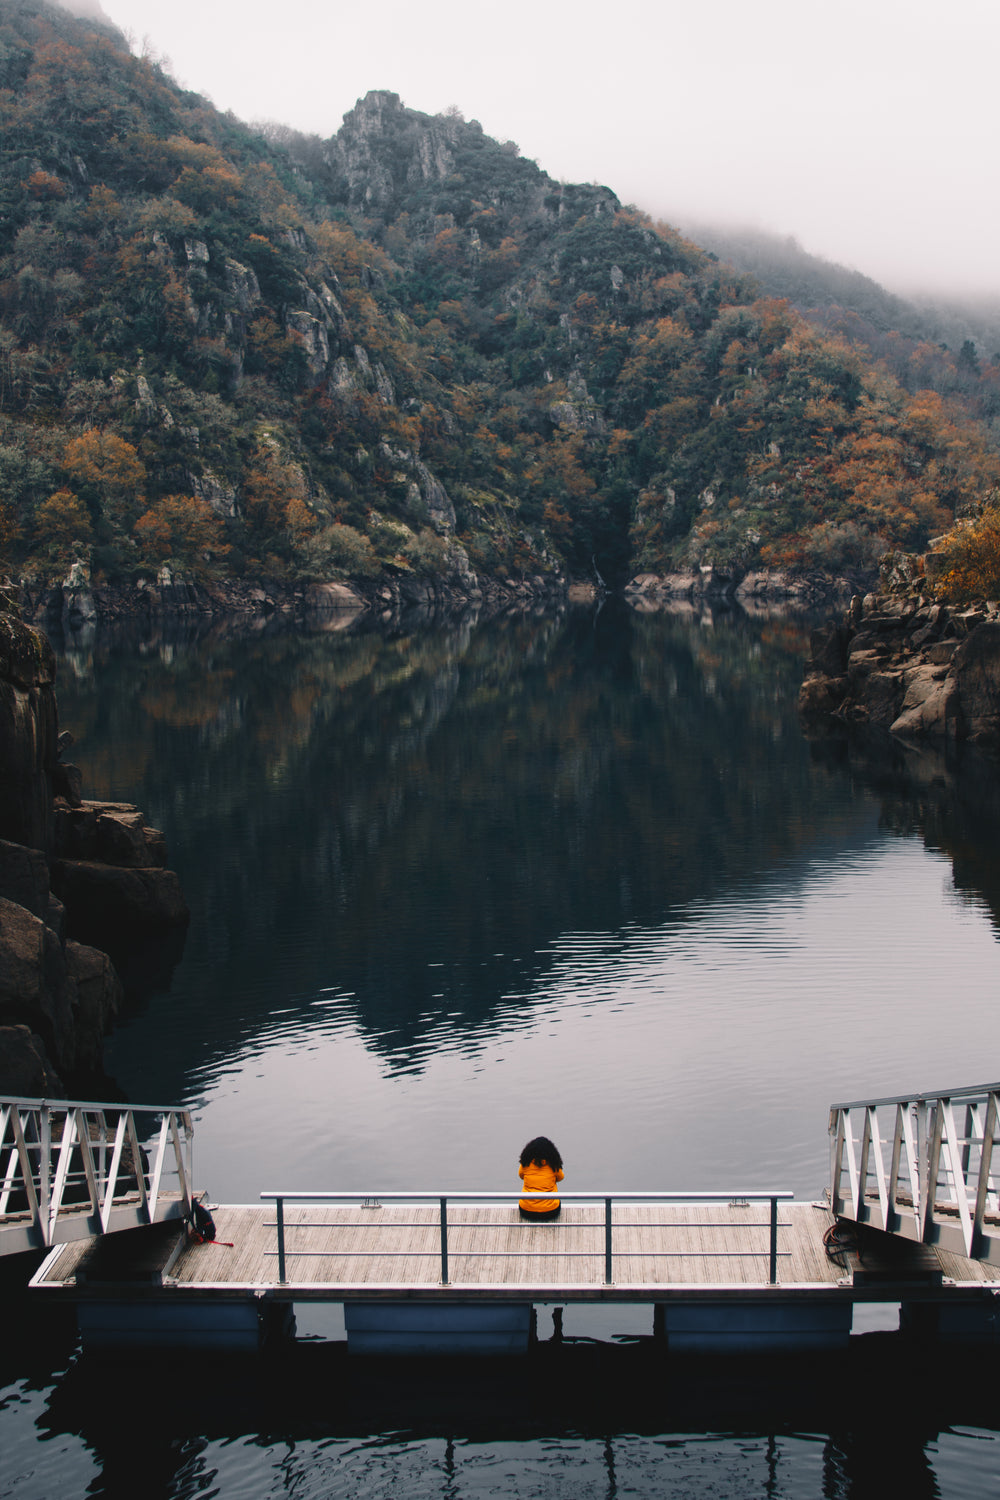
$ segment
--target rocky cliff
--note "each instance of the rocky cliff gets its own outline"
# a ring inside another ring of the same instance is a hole
[[[799,711],[807,724],[840,723],[882,729],[902,739],[974,744],[991,755],[1000,754],[1000,606],[990,602],[959,610],[912,593],[898,596],[873,594],[854,598],[843,621],[825,626],[813,632],[810,663],[800,692]]]
[[[140,812],[130,805],[86,802],[80,797],[80,773],[59,758],[72,739],[58,734],[54,654],[45,636],[18,618],[9,592],[0,619],[0,1093],[28,1096],[62,1094],[68,1084],[83,1090],[102,1074],[103,1039],[122,1006],[125,990],[108,950],[128,954],[186,926],[188,913],[176,875],[166,868],[166,847],[160,832],[147,828]]]
[[[780,573],[870,570],[888,545],[918,550],[1000,483],[1000,459],[982,428],[959,424],[937,395],[908,393],[673,229],[623,205],[607,186],[561,182],[454,110],[427,116],[384,89],[366,95],[329,140],[275,126],[250,129],[174,85],[149,57],[133,58],[124,38],[38,0],[1,0],[0,96],[4,112],[4,211],[0,219],[3,430],[0,434],[5,563],[35,591],[79,573],[54,602],[70,618],[102,610],[104,584],[141,593],[144,609],[204,609],[215,587],[295,595],[318,583],[415,602],[455,595],[476,602],[491,589],[547,595],[577,581],[623,588],[636,575],[754,576],[758,594]]]

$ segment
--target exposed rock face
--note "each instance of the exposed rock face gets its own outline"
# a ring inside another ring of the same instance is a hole
[[[72,1005],[63,947],[57,934],[40,919],[16,903],[0,897],[0,1016],[6,1024],[25,1024],[39,1033],[56,1068],[61,1072],[69,1072],[75,1063]]]
[[[103,1039],[122,1007],[124,990],[115,966],[104,948],[148,944],[163,934],[183,930],[189,914],[175,873],[167,869],[164,835],[146,826],[139,810],[127,804],[83,802],[79,795],[80,773],[57,758],[72,736],[59,736],[54,688],[55,660],[47,639],[9,612],[0,614],[0,1095],[56,1095],[64,1092],[61,1079],[82,1080],[102,1072]]]
[[[641,608],[676,599],[733,599],[742,604],[757,600],[778,601],[793,608],[808,609],[842,600],[846,603],[853,590],[848,580],[823,573],[787,573],[777,570],[767,571],[719,570],[707,564],[698,568],[662,575],[647,573],[638,575],[629,582],[624,591],[630,602]]]
[[[853,600],[843,623],[825,626],[813,633],[811,662],[800,692],[799,711],[807,721],[832,720],[881,728],[903,739],[929,738],[955,743],[967,741],[993,754],[1000,753],[1000,609],[993,604],[958,610],[929,601],[919,595],[883,596],[872,594]]]
[[[42,1040],[24,1025],[8,1026],[0,1025],[0,1095],[31,1098],[64,1097],[61,1082],[49,1063]]]
[[[97,949],[72,941],[67,941],[65,949],[68,974],[75,991],[74,1019],[75,1023],[75,1047],[74,1068],[76,1072],[97,1073],[102,1068],[103,1038],[111,1029],[120,1012],[124,998],[122,986],[114,966],[108,956]]]
[[[92,936],[113,949],[122,935],[131,939],[185,925],[190,916],[176,873],[167,869],[123,867],[89,861],[55,859],[52,865],[52,877],[57,894],[68,910],[67,927],[68,932]]]
[[[0,614],[0,836],[46,851],[52,841],[52,776],[57,760],[57,721],[54,654],[46,637],[11,614]]]
[[[347,186],[351,201],[366,206],[387,207],[393,203],[398,186],[394,179],[392,162],[406,180],[431,182],[444,180],[453,169],[453,148],[458,126],[447,116],[438,117],[422,131],[415,157],[373,149],[373,143],[381,142],[399,128],[401,118],[405,118],[398,95],[384,91],[370,91],[344,118],[342,129],[327,145],[331,171],[341,177]]]
[[[55,853],[61,861],[94,861],[127,868],[163,868],[166,863],[166,844],[162,833],[147,826],[140,811],[131,804],[81,801],[78,807],[60,805],[55,808]]]

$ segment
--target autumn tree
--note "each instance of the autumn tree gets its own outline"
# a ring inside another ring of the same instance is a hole
[[[69,490],[62,488],[52,494],[36,508],[33,527],[39,544],[47,549],[51,560],[62,564],[67,562],[76,549],[89,547],[93,540],[93,529],[88,511],[80,499]]]
[[[223,523],[203,500],[188,495],[174,494],[157,501],[135,523],[133,534],[144,559],[153,562],[175,561],[197,573],[205,572],[213,560],[223,557],[230,549],[225,540]]]
[[[62,456],[62,467],[70,479],[91,490],[99,502],[105,516],[116,522],[124,522],[141,500],[141,492],[146,476],[144,466],[134,446],[112,432],[96,429],[90,429],[67,443]]]
[[[255,449],[245,472],[243,484],[243,514],[254,548],[280,549],[285,553],[303,546],[315,530],[315,522],[308,505],[308,487],[301,467],[283,457],[275,443],[264,439]]]
[[[937,544],[933,552],[933,576],[937,590],[944,598],[957,602],[1000,598],[1000,493],[994,493],[979,516],[961,523]]]

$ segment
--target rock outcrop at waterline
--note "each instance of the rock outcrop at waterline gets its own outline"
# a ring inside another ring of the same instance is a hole
[[[817,571],[749,570],[742,569],[718,570],[708,565],[695,570],[660,575],[647,573],[637,575],[625,586],[625,596],[633,607],[641,610],[660,607],[677,599],[733,601],[742,606],[758,602],[765,602],[791,609],[807,610],[837,604],[846,604],[859,587],[867,587],[872,578],[851,578]]]
[[[162,568],[156,578],[139,578],[128,584],[92,586],[88,571],[78,562],[61,581],[23,587],[24,615],[41,628],[75,633],[100,623],[171,618],[263,618],[280,616],[312,622],[333,616],[347,617],[369,611],[376,619],[416,608],[466,609],[471,607],[512,608],[567,598],[574,587],[560,572],[482,580],[473,575],[423,575],[386,572],[371,580],[282,583],[272,580],[200,580]]]
[[[54,654],[44,634],[19,620],[8,595],[0,621],[0,1094],[61,1094],[65,1080],[84,1079],[102,1072],[103,1039],[120,1010],[125,991],[107,948],[146,942],[185,926],[189,916],[176,874],[166,868],[166,845],[160,832],[147,828],[139,810],[126,804],[86,802],[80,797],[80,773],[59,758],[72,739],[58,734]]]
[[[899,596],[871,594],[853,599],[844,620],[813,631],[809,666],[800,692],[799,711],[807,725],[833,721],[882,729],[902,739],[971,743],[994,755],[1000,753],[1000,606],[992,602],[959,610],[915,594]]]

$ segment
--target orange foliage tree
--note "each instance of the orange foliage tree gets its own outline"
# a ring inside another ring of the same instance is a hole
[[[124,521],[141,500],[141,489],[145,481],[145,468],[134,446],[111,432],[88,428],[84,433],[68,442],[63,452],[62,467],[71,479],[82,485],[91,487],[100,501],[105,515],[115,521]]]
[[[56,491],[37,507],[34,519],[35,532],[40,544],[47,546],[56,560],[63,561],[77,544],[89,545],[93,539],[93,531],[89,514],[84,504],[70,491],[64,488]]]
[[[223,523],[203,500],[186,495],[176,494],[164,497],[149,508],[134,524],[133,535],[144,558],[152,562],[162,562],[172,558],[197,573],[204,571],[214,559],[224,556],[230,549],[224,538]]]
[[[937,591],[944,597],[956,602],[966,602],[976,599],[1000,599],[1000,495],[993,494],[979,517],[960,524],[935,546],[933,576]]]

